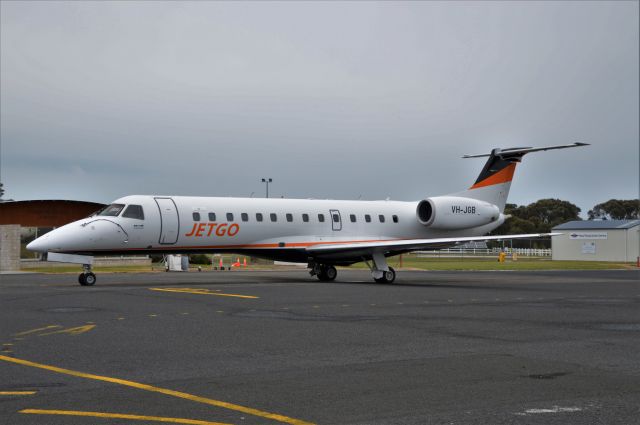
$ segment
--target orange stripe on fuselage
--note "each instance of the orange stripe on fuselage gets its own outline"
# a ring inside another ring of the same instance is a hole
[[[487,186],[504,183],[512,181],[516,165],[517,164],[513,163],[503,169],[481,181],[473,185],[470,189],[474,189]]]

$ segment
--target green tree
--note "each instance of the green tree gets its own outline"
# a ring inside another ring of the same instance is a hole
[[[515,204],[506,204],[504,214],[511,215],[501,226],[491,233],[495,235],[523,234],[534,233],[549,233],[553,227],[562,223],[569,221],[582,219],[579,216],[580,208],[570,202],[557,199],[543,199],[525,206],[519,206]],[[513,247],[548,247],[549,242],[535,241],[513,240]]]
[[[592,209],[588,211],[588,220],[601,219],[612,219],[616,220],[631,219],[635,219],[640,217],[640,201],[636,199],[627,200],[611,199],[610,200],[596,205]]]
[[[553,227],[568,221],[577,220],[582,220],[579,216],[581,209],[570,202],[557,199],[542,199],[530,204],[526,208],[526,212],[528,220],[534,223],[537,232],[544,233],[550,232]]]

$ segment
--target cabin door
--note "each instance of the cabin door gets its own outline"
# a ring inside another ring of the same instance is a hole
[[[337,210],[330,210],[330,214],[332,225],[332,230],[334,231],[338,231],[342,230],[342,226],[341,215],[339,211]]]
[[[175,202],[170,198],[154,198],[157,204],[160,212],[160,217],[161,221],[159,243],[167,245],[174,244],[177,242],[179,229],[179,220],[177,208]]]

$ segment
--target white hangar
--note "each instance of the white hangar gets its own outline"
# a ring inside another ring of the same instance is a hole
[[[563,234],[552,237],[552,260],[561,260],[604,261],[629,262],[637,262],[640,255],[640,220],[591,220],[587,221],[572,221],[554,227],[551,231]]]

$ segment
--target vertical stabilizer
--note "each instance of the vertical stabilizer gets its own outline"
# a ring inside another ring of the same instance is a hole
[[[462,158],[489,157],[482,170],[475,182],[468,190],[454,194],[453,195],[485,201],[498,206],[501,212],[503,212],[506,204],[511,182],[513,178],[517,163],[521,162],[523,155],[533,152],[584,146],[589,144],[577,142],[572,144],[537,148],[529,147],[525,147],[502,149],[493,149],[490,154],[470,155],[466,155]]]

